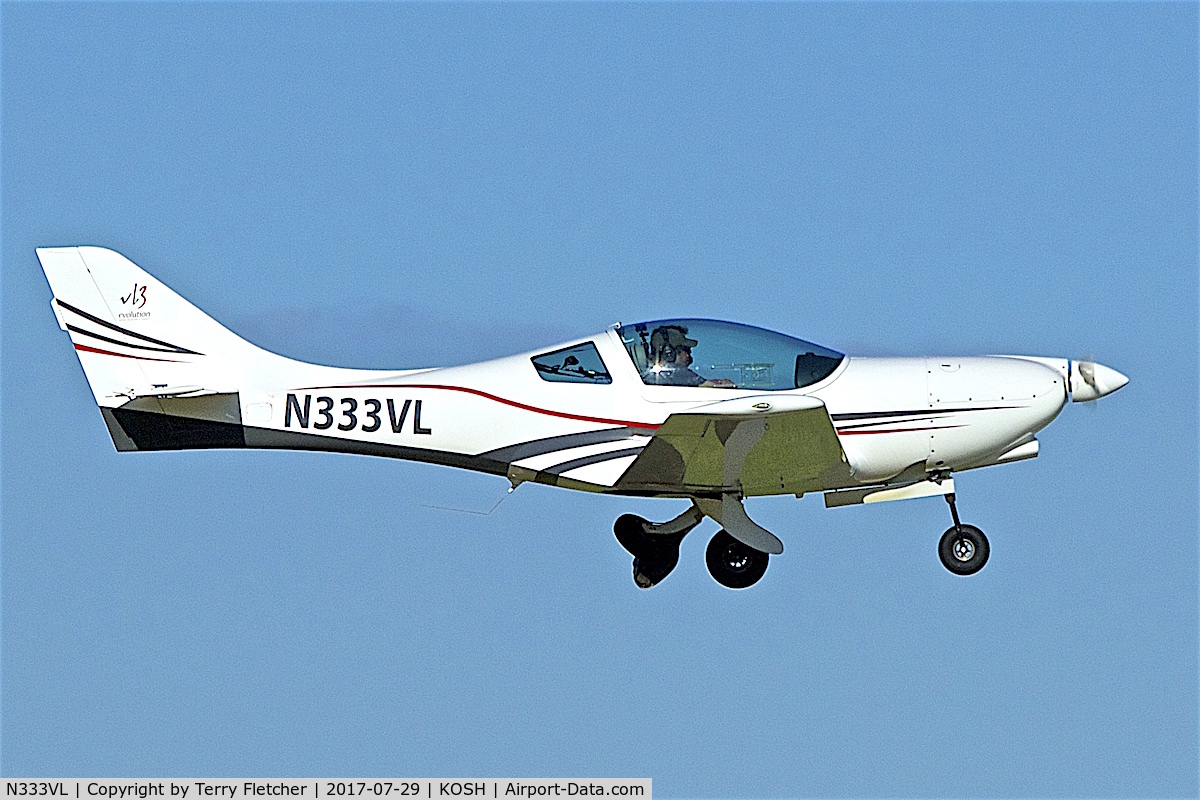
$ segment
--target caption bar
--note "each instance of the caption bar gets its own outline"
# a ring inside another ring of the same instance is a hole
[[[257,798],[295,798],[299,800],[317,800],[321,798],[440,798],[485,798],[614,797],[652,800],[652,779],[577,778],[397,779],[111,779],[77,779],[3,780],[4,797],[64,798],[68,800],[148,800],[152,798],[174,798],[178,800],[253,800]]]

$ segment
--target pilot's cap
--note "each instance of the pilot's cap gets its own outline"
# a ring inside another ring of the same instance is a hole
[[[671,325],[669,326],[661,326],[655,329],[651,337],[651,346],[656,349],[661,349],[664,345],[674,349],[695,347],[699,342],[686,336],[687,329],[681,326]]]

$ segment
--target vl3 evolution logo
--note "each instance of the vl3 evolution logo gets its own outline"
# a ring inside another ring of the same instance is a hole
[[[120,297],[122,308],[129,308],[117,314],[119,319],[134,319],[149,318],[150,312],[142,310],[147,304],[146,290],[147,286],[135,282],[132,291],[128,294]]]

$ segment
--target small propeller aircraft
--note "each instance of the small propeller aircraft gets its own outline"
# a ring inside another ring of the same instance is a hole
[[[1035,436],[1069,401],[1093,401],[1126,385],[1127,377],[1096,362],[1028,356],[859,358],[755,326],[705,319],[668,319],[624,325],[532,352],[464,366],[384,371],[327,367],[284,358],[242,340],[116,251],[84,246],[37,249],[58,323],[69,335],[118,452],[214,448],[268,448],[344,452],[422,461],[506,476],[512,488],[529,481],[585,491],[644,497],[687,498],[691,507],[672,520],[656,523],[628,514],[615,522],[615,538],[632,555],[635,584],[646,589],[663,580],[677,564],[681,539],[707,517],[722,526],[707,546],[706,562],[713,579],[731,589],[750,587],[764,575],[770,556],[784,551],[780,539],[751,520],[742,504],[747,497],[823,492],[827,508],[939,495],[948,502],[953,523],[939,541],[942,565],[959,576],[977,573],[989,559],[989,542],[979,528],[959,521],[952,473],[1033,458],[1039,445]]]

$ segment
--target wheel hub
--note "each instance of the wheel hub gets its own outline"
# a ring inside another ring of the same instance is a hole
[[[751,560],[751,555],[740,548],[730,547],[725,554],[725,564],[730,570],[740,571],[744,570],[748,565]]]
[[[973,542],[964,536],[954,541],[952,550],[954,557],[961,562],[967,562],[974,556],[976,548]]]
[[[756,583],[766,571],[769,557],[767,553],[755,550],[735,539],[726,530],[721,530],[710,540],[706,553],[706,563],[710,573],[717,582],[730,589],[744,589]]]

